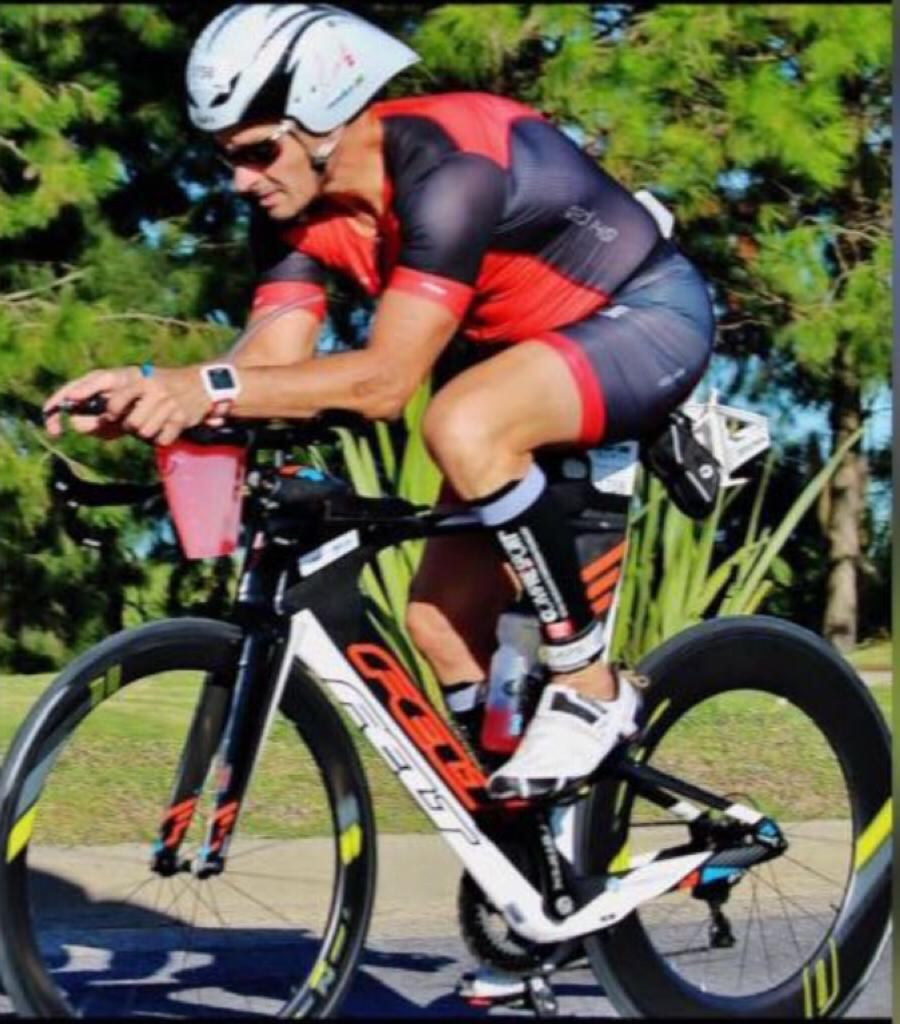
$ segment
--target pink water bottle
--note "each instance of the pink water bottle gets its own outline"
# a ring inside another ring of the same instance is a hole
[[[525,729],[530,687],[534,684],[528,677],[536,667],[541,639],[538,623],[534,616],[508,611],[499,617],[497,632],[498,646],[491,661],[488,690],[481,734],[481,745],[487,751],[498,753],[511,753],[519,744]]]

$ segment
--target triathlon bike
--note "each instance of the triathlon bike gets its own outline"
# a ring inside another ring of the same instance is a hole
[[[552,974],[583,950],[599,984],[622,1015],[698,1017],[826,1016],[842,1014],[866,981],[888,937],[890,920],[891,798],[889,737],[879,709],[852,669],[818,637],[785,621],[759,616],[712,619],[671,638],[635,667],[648,678],[641,731],[576,790],[548,803],[488,799],[485,763],[429,700],[371,617],[359,576],[388,545],[483,528],[460,506],[418,507],[398,498],[362,498],[342,479],[290,464],[297,446],[333,444],[341,417],[328,414],[302,425],[258,423],[192,431],[193,443],[238,444],[248,455],[242,514],[245,541],[236,599],[228,619],[184,618],[153,622],[112,635],[74,660],[38,699],[15,735],[0,772],[0,978],[22,1015],[336,1016],[363,952],[376,886],[376,829],[368,779],[381,759],[463,863],[458,912],[468,944],[482,962],[526,976],[536,1012],[553,1013]],[[629,443],[591,451],[541,454],[541,462],[574,530],[587,584],[598,583],[614,611],[638,450]],[[87,484],[59,464],[56,485],[71,516],[79,506],[140,502],[160,493],[159,486]]]

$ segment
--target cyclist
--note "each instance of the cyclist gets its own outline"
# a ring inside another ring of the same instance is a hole
[[[463,360],[447,371],[424,416],[424,440],[452,489],[495,534],[432,541],[415,580],[408,615],[409,630],[447,689],[450,708],[463,718],[477,706],[494,642],[495,618],[520,587],[542,622],[542,657],[552,676],[519,749],[489,779],[495,797],[544,795],[590,773],[635,726],[639,697],[628,677],[601,662],[603,629],[588,603],[572,538],[558,528],[561,516],[533,453],[543,446],[586,446],[653,433],[694,388],[709,362],[714,326],[707,288],[695,268],[662,233],[652,213],[539,113],[514,101],[477,92],[376,101],[376,92],[419,58],[411,49],[356,15],[328,5],[232,5],[212,20],[192,48],[187,68],[188,111],[194,126],[210,134],[233,171],[233,188],[254,206],[251,246],[259,275],[247,332],[217,365],[98,369],[56,391],[46,406],[103,392],[109,404],[102,417],[73,417],[74,429],[105,437],[122,430],[165,445],[190,425],[226,417],[310,417],[325,409],[344,408],[374,419],[396,417],[431,370],[445,368],[452,340],[461,338]],[[341,272],[378,301],[366,348],[312,359],[325,308],[324,272]],[[50,416],[51,435],[62,429],[57,416]]]

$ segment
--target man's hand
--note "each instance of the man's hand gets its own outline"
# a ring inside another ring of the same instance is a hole
[[[59,388],[45,403],[44,410],[57,407],[65,400],[77,402],[101,393],[108,399],[106,412],[98,416],[72,416],[70,422],[75,431],[108,439],[126,433],[132,433],[148,441],[164,445],[172,443],[182,431],[203,421],[210,409],[211,403],[196,366],[173,369],[156,369],[150,377],[143,376],[137,367],[94,371]],[[46,423],[48,433],[55,438],[63,432],[60,417],[58,411],[48,417]]]

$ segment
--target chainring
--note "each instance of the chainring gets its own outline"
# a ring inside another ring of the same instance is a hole
[[[541,944],[528,941],[512,930],[501,913],[488,899],[468,872],[463,872],[460,881],[457,900],[458,918],[462,937],[467,949],[481,964],[502,972],[523,974],[546,964],[559,965],[571,959],[580,944],[576,939],[555,943]],[[495,836],[495,840],[512,862],[532,884],[539,885],[539,872],[535,857],[523,843],[507,834],[503,837]]]
[[[490,902],[469,873],[464,872],[460,880],[457,903],[459,924],[463,940],[469,953],[483,965],[508,973],[526,973],[551,959],[557,948],[556,944],[543,945],[527,941],[516,934],[509,926],[501,914]]]

